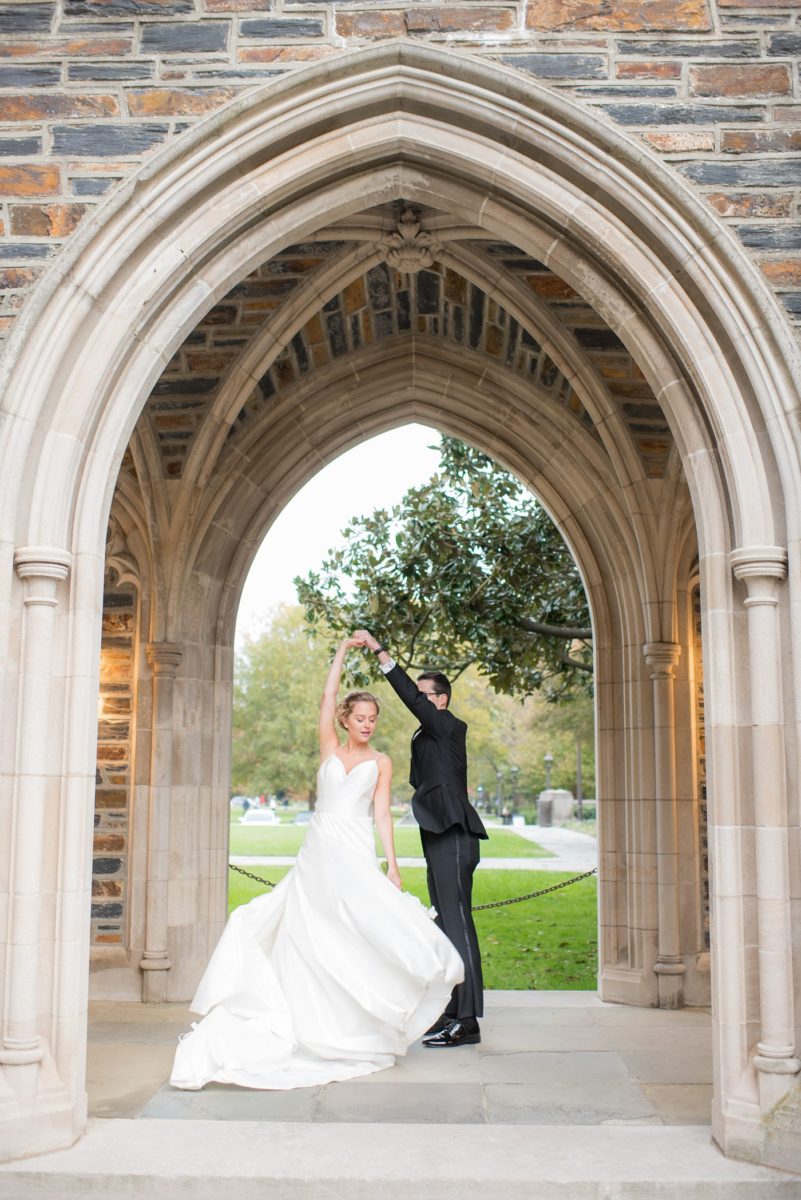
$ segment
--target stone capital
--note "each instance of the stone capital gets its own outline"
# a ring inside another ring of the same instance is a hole
[[[19,578],[25,580],[36,578],[50,579],[60,582],[68,577],[72,560],[71,553],[59,548],[44,546],[25,546],[14,551],[14,565]]]
[[[788,557],[786,549],[776,546],[751,546],[740,548],[731,552],[729,559],[731,567],[736,578],[745,582],[748,592],[747,605],[760,604],[777,604],[777,584],[786,578]]]
[[[147,659],[155,675],[172,676],[176,675],[182,657],[183,649],[179,644],[168,642],[150,642],[145,646]]]
[[[681,647],[678,643],[666,642],[653,642],[644,644],[643,651],[646,662],[651,669],[651,679],[662,678],[671,678],[681,655]]]

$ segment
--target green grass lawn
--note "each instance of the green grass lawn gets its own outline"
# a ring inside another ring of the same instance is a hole
[[[558,892],[508,907],[477,913],[476,921],[482,952],[485,986],[489,989],[538,990],[590,990],[596,987],[597,958],[596,879],[592,877]],[[554,872],[482,870],[475,875],[474,904],[520,895],[561,881],[570,875]],[[233,872],[229,872],[229,911],[265,890]],[[402,871],[404,888],[428,903],[424,868],[407,868]],[[277,883],[290,867],[259,868],[256,872]]]
[[[230,854],[235,855],[268,855],[284,856],[296,854],[305,835],[307,826],[283,825],[269,826],[241,825],[235,817],[230,824]],[[508,830],[491,829],[489,842],[481,842],[481,857],[553,857],[550,852]],[[395,828],[396,853],[401,857],[423,857],[418,828],[414,827]]]

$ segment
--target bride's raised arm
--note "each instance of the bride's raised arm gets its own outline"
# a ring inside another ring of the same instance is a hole
[[[337,750],[340,744],[336,729],[335,715],[337,699],[343,664],[349,648],[365,645],[363,640],[357,637],[344,638],[338,647],[333,658],[324,687],[321,701],[319,719],[319,738],[321,761]]]

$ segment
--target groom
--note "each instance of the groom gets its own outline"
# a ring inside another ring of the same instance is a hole
[[[410,783],[415,789],[411,807],[420,827],[430,899],[438,914],[437,923],[459,952],[465,967],[465,981],[455,988],[444,1014],[422,1039],[427,1047],[448,1047],[481,1042],[478,1020],[483,1014],[483,987],[480,952],[471,910],[472,877],[479,860],[479,840],[488,838],[483,825],[467,794],[466,724],[450,712],[451,686],[446,676],[437,672],[424,672],[414,682],[369,632],[361,629],[355,633],[376,656],[389,683],[420,724],[412,739]]]

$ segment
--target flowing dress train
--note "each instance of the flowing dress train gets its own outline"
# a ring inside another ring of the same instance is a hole
[[[192,1000],[191,1010],[204,1016],[179,1041],[170,1082],[177,1088],[198,1089],[211,1080],[253,1088],[287,1089],[352,1078],[391,1066],[444,1010],[454,986],[464,978],[462,959],[414,896],[401,892],[384,876],[375,853],[371,802],[379,773],[374,759],[360,763],[348,773],[337,754],[325,759],[318,774],[318,802],[294,867],[275,888],[233,911]]]

